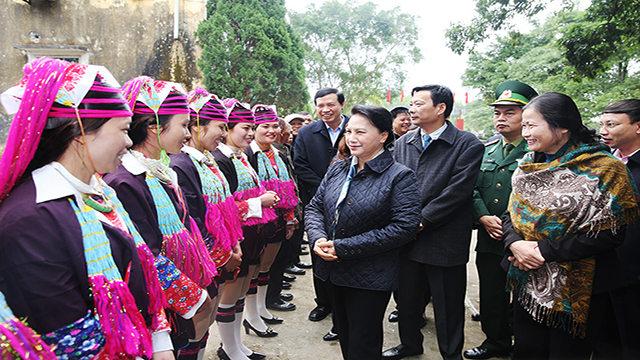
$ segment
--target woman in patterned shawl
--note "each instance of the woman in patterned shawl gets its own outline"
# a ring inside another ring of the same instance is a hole
[[[514,359],[589,359],[607,298],[607,292],[624,285],[624,278],[620,274],[614,249],[624,241],[625,226],[636,219],[638,213],[637,192],[624,164],[614,158],[606,146],[598,142],[594,132],[584,126],[575,103],[568,96],[557,93],[546,93],[535,98],[524,108],[522,133],[531,152],[525,156],[512,178],[512,191],[508,211],[503,218],[504,240],[510,263],[507,285],[514,293],[514,332],[515,336]]]

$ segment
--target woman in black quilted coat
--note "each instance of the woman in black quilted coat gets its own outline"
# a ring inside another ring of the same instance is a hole
[[[384,313],[392,291],[398,286],[399,255],[400,247],[414,238],[417,232],[420,220],[420,198],[416,178],[412,170],[395,162],[386,147],[393,142],[391,114],[383,107],[355,105],[352,111],[352,116],[345,129],[345,140],[353,156],[334,163],[327,172],[315,196],[306,209],[305,218],[306,230],[314,251],[322,259],[315,264],[314,275],[325,281],[328,287],[344,359],[381,359]]]

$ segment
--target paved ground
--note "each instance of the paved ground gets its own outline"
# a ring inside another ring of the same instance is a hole
[[[330,317],[320,322],[310,322],[307,317],[310,311],[315,307],[311,276],[311,271],[307,271],[307,275],[298,277],[290,291],[294,296],[293,302],[298,308],[292,312],[273,312],[278,316],[286,320],[283,324],[273,326],[280,334],[274,338],[259,338],[252,333],[248,336],[243,332],[243,341],[249,348],[267,355],[267,359],[294,360],[338,360],[342,358],[338,341],[326,342],[321,339],[331,327]],[[467,314],[465,325],[465,350],[481,344],[484,339],[479,323],[470,320],[470,315],[478,311],[478,282],[475,264],[475,252],[470,251],[470,260],[468,265]],[[422,329],[425,338],[424,343],[424,354],[405,358],[411,360],[441,359],[436,341],[432,306],[428,305],[426,314],[429,321],[426,327]],[[397,345],[399,341],[397,324],[384,321],[385,332],[384,349]],[[212,328],[205,358],[209,360],[217,360],[216,350],[221,346],[215,324]],[[395,303],[391,300],[388,309],[387,314],[395,308]],[[308,255],[303,257],[303,261],[310,262]],[[471,250],[476,245],[474,241]]]

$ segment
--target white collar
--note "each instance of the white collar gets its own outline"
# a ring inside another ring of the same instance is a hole
[[[255,140],[253,140],[250,145],[250,147],[252,151],[252,153],[263,152],[263,151],[260,147]],[[274,152],[275,155],[279,154],[279,151],[272,145],[270,145],[270,150]]]
[[[431,136],[430,137],[432,141],[438,139],[446,129],[448,125],[446,121],[445,122],[443,126],[442,126],[438,129],[427,135]],[[421,137],[422,137],[426,134],[422,128],[420,130]]]
[[[122,166],[133,175],[139,175],[143,173],[147,173],[153,176],[153,171],[144,164],[137,159],[131,152],[135,150],[129,150],[122,158]],[[169,168],[169,174],[171,181],[174,186],[177,186],[178,182],[177,173]]]
[[[51,163],[33,171],[32,176],[36,191],[36,203],[41,203],[69,196],[74,196],[79,207],[84,206],[82,200],[82,194],[92,194],[99,195],[100,193],[97,189],[100,185],[108,187],[104,181],[97,179],[93,174],[89,184],[85,184],[74,176],[61,164],[55,161]]]
[[[218,148],[222,153],[224,155],[229,158],[236,157],[234,158],[241,157],[245,157],[246,159],[246,154],[242,151],[238,154],[233,151],[228,145],[224,144],[220,144],[219,143]]]
[[[191,156],[201,163],[205,161],[206,157],[206,155],[197,149],[186,145],[182,147],[181,151]]]

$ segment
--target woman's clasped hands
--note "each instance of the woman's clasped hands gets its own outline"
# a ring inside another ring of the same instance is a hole
[[[334,245],[334,241],[329,241],[325,238],[320,238],[315,243],[313,249],[316,254],[326,261],[334,261],[338,259],[336,251]]]

